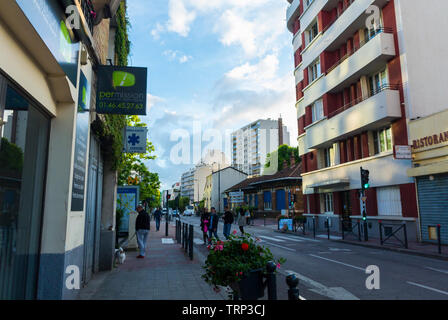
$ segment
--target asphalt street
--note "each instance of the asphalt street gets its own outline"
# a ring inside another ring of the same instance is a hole
[[[280,268],[280,273],[284,276],[290,273],[295,273],[300,279],[299,289],[301,297],[308,300],[382,300],[444,300],[448,299],[448,263],[445,261],[384,250],[351,245],[321,238],[283,234],[276,232],[276,226],[259,227],[255,226],[246,226],[244,231],[261,239],[261,244],[269,247],[275,257],[283,257],[287,259],[286,263]],[[379,273],[379,289],[367,289],[366,280],[370,274],[366,272],[366,268],[373,265],[378,267]],[[198,217],[182,217],[182,221],[195,225],[195,246],[204,247],[200,230]],[[283,291],[287,290],[283,277],[279,277],[279,299],[285,295]],[[220,220],[218,235],[222,236],[222,224]],[[232,230],[238,230],[237,226],[233,225]]]

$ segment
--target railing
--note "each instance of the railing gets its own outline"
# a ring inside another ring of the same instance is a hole
[[[403,246],[407,249],[408,249],[407,231],[405,222],[401,224],[382,223],[381,219],[379,222],[379,226],[380,240],[381,245],[384,245],[387,241],[393,237],[394,238]],[[395,235],[401,230],[403,230],[403,240],[402,240]],[[384,240],[383,237],[383,230],[385,233],[386,238]],[[387,230],[389,232],[386,232],[386,228],[391,228]]]
[[[342,239],[345,240],[347,236],[348,235],[352,236],[358,239],[358,241],[361,241],[361,228],[359,219],[354,225],[351,220],[347,220],[342,218],[341,221]],[[357,235],[355,232],[356,227],[357,229]]]
[[[342,107],[330,113],[329,113],[327,117],[330,118],[364,101],[372,97],[385,90],[398,90],[401,88],[401,84],[385,84],[380,87],[379,88],[372,91],[366,96],[357,98],[346,104]]]
[[[94,21],[97,15],[95,11],[94,7],[91,1],[92,0],[82,0],[81,3],[82,10],[90,31],[91,33],[92,35],[93,33]]]
[[[353,49],[336,62],[336,63],[327,69],[326,74],[327,75],[343,62],[355,53],[374,38],[379,34],[384,33],[393,33],[393,29],[391,28],[387,28],[381,27],[377,29],[376,28],[373,35],[363,41],[360,41],[360,43],[358,47],[353,46]]]
[[[352,1],[347,4],[344,1],[343,4],[342,11],[337,14],[335,18],[331,21],[330,22],[322,31],[322,33],[325,33],[339,18],[350,6],[354,1]]]
[[[442,254],[441,236],[441,225],[439,224],[435,225],[429,225],[426,227],[431,227],[436,228],[437,232],[436,231],[437,236],[438,248],[438,253],[441,254]]]

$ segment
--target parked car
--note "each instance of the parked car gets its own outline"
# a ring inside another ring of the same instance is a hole
[[[179,215],[179,211],[175,209],[174,211],[173,209],[173,215],[174,217],[178,217]]]
[[[184,216],[193,216],[194,214],[194,210],[193,206],[187,206],[184,212],[183,213]]]

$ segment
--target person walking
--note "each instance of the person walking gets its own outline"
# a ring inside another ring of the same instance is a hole
[[[213,236],[219,241],[219,238],[217,232],[218,228],[218,224],[219,218],[214,207],[212,207],[211,210],[209,226],[209,243],[211,243],[211,240]]]
[[[156,223],[156,231],[159,231],[160,227],[160,223],[162,214],[161,209],[159,206],[154,212],[154,219]]]
[[[238,214],[237,223],[242,234],[243,236],[244,234],[244,227],[245,221],[244,210],[241,206],[239,209],[238,207]]]
[[[224,214],[224,221],[223,234],[226,239],[229,239],[230,234],[231,230],[231,226],[234,220],[234,218],[233,214],[229,209],[227,206],[225,209],[226,210]]]
[[[207,244],[208,235],[208,231],[210,219],[210,215],[206,209],[204,209],[200,219],[201,223],[200,226],[203,233],[203,236],[204,244]]]
[[[250,212],[248,208],[247,208],[245,212],[246,224],[249,225],[250,225]]]
[[[141,205],[139,205],[136,209],[138,213],[138,217],[137,215],[135,230],[136,229],[137,240],[139,248],[139,252],[140,254],[136,257],[139,258],[144,258],[145,256],[147,238],[149,233],[150,225],[150,219],[149,214],[145,211]]]

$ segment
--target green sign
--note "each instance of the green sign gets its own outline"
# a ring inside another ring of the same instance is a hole
[[[147,97],[147,68],[133,67],[103,66],[98,66],[98,74],[96,109],[96,112],[102,114],[144,115],[146,115]]]

